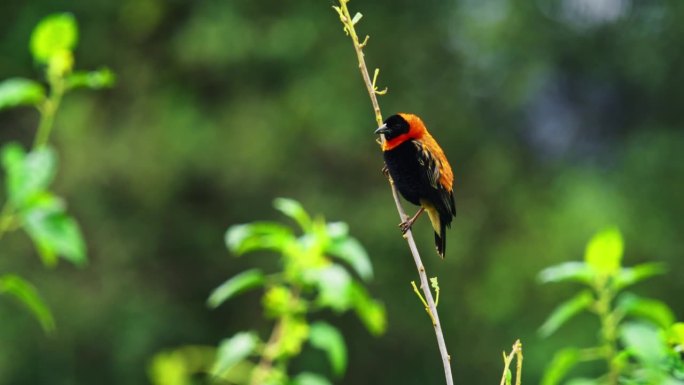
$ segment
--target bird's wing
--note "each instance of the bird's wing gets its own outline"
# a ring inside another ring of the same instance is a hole
[[[447,168],[450,173],[450,168],[445,159],[440,159],[440,156],[435,156],[427,145],[418,140],[413,140],[413,144],[417,147],[417,158],[418,162],[425,171],[425,175],[431,186],[438,192],[441,202],[450,214],[455,215],[455,205],[451,186],[444,186],[444,172]]]
[[[418,162],[426,172],[426,175],[431,186],[435,189],[441,188],[440,180],[441,172],[439,160],[434,157],[426,146],[421,142],[415,139],[412,143],[416,146],[417,152],[417,158]]]

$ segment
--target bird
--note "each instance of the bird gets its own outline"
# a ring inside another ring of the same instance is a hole
[[[456,215],[456,208],[453,191],[453,173],[450,165],[442,149],[427,129],[421,118],[416,115],[408,113],[398,113],[387,118],[380,127],[373,132],[378,135],[384,135],[384,139],[381,143],[385,165],[383,171],[388,172],[390,177],[400,194],[408,201],[420,207],[414,216],[399,224],[402,234],[406,233],[423,212],[427,212],[434,231],[435,244],[438,255],[443,259],[445,255],[446,241],[446,228],[450,227],[452,220]]]

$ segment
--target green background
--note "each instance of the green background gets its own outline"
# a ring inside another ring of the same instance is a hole
[[[260,219],[280,219],[270,202],[280,195],[300,200],[309,211],[347,222],[372,257],[377,275],[369,290],[388,307],[388,333],[377,339],[370,336],[354,316],[320,315],[342,328],[350,351],[349,371],[339,384],[442,384],[443,373],[430,322],[408,283],[418,278],[407,248],[395,225],[399,222],[386,181],[379,171],[383,160],[372,133],[376,126],[351,45],[329,1],[163,1],[159,0],[9,1],[0,3],[0,78],[40,76],[27,47],[32,27],[48,13],[70,11],[77,17],[81,32],[75,67],[89,70],[106,64],[118,75],[117,87],[103,92],[77,91],[67,96],[58,114],[53,138],[62,162],[54,190],[69,201],[69,211],[80,221],[88,245],[90,264],[81,270],[63,262],[56,270],[45,270],[24,233],[6,235],[0,250],[0,272],[18,272],[37,286],[56,316],[57,332],[47,338],[30,315],[5,298],[0,303],[0,384],[146,384],[146,367],[154,352],[186,344],[216,344],[223,338],[248,328],[269,329],[260,312],[259,293],[245,295],[211,312],[204,304],[210,291],[228,277],[253,265],[275,270],[275,258],[256,254],[236,259],[227,253],[222,239],[228,225]],[[525,382],[537,383],[553,351],[568,345],[590,345],[596,339],[597,321],[588,316],[578,318],[546,340],[535,333],[552,308],[576,289],[570,285],[540,286],[535,277],[542,268],[566,260],[579,260],[592,233],[614,223],[625,233],[626,265],[653,260],[667,263],[670,273],[635,288],[641,294],[664,300],[684,319],[682,246],[684,209],[684,70],[684,2],[619,0],[353,1],[349,7],[364,14],[358,33],[372,35],[365,54],[370,67],[381,67],[379,85],[390,92],[379,99],[386,116],[399,111],[419,113],[443,147],[454,169],[458,215],[448,235],[446,259],[442,262],[433,250],[431,228],[424,218],[413,228],[429,273],[441,279],[440,312],[457,384],[498,383],[502,365],[500,353],[520,337],[525,345]],[[0,112],[0,144],[15,140],[29,146],[39,117],[27,108]],[[307,367],[326,374],[328,364],[320,354],[309,351],[293,363],[293,373]],[[603,367],[585,366],[574,374],[598,374]]]

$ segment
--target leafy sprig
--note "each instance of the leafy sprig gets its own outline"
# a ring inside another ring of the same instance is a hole
[[[33,106],[39,111],[40,119],[32,147],[29,151],[17,143],[5,144],[0,150],[0,159],[5,175],[6,199],[0,210],[0,241],[6,233],[23,229],[32,241],[45,266],[51,267],[56,265],[58,256],[79,266],[86,264],[86,249],[80,229],[75,219],[67,213],[65,201],[48,189],[57,172],[58,158],[56,151],[48,145],[54,122],[55,116],[65,93],[79,87],[98,89],[113,86],[114,74],[106,68],[90,72],[75,71],[73,52],[77,45],[79,33],[75,18],[66,12],[45,17],[33,30],[30,40],[30,51],[36,63],[43,69],[46,86],[41,82],[31,79],[15,77],[0,82],[0,110],[24,106]],[[28,308],[40,322],[44,330],[49,331],[55,327],[52,315],[32,284],[13,274],[0,275],[0,294],[11,294]]]
[[[606,374],[594,379],[576,379],[571,383],[588,385],[645,384],[651,385],[684,383],[684,364],[679,354],[684,344],[684,335],[677,332],[684,330],[684,323],[675,323],[675,317],[667,305],[660,301],[639,296],[624,290],[642,281],[665,272],[664,265],[656,263],[646,263],[631,267],[624,267],[622,261],[624,250],[623,238],[619,230],[613,227],[597,233],[587,245],[583,262],[568,262],[547,268],[538,275],[541,283],[562,282],[576,282],[586,287],[571,298],[558,305],[539,329],[541,336],[549,337],[578,314],[587,312],[593,314],[598,318],[600,326],[598,345],[586,348],[566,347],[555,354],[544,375],[542,385],[558,385],[574,367],[581,362],[605,361],[607,369]]]
[[[237,256],[258,251],[274,252],[279,256],[282,270],[270,273],[254,268],[233,276],[213,290],[207,301],[209,307],[216,308],[239,294],[258,289],[263,290],[261,302],[265,318],[274,322],[269,338],[264,339],[254,330],[239,332],[221,342],[211,362],[200,368],[189,365],[183,366],[192,369],[169,377],[169,360],[178,360],[179,355],[166,352],[156,356],[151,367],[151,378],[159,385],[177,383],[197,372],[207,372],[212,378],[235,384],[257,384],[324,385],[330,382],[321,375],[305,372],[292,377],[287,370],[289,361],[298,355],[306,344],[323,351],[328,359],[333,374],[338,377],[345,372],[347,364],[346,347],[342,333],[332,325],[322,320],[311,321],[312,316],[324,310],[341,313],[353,310],[372,335],[382,334],[386,326],[384,305],[370,297],[363,284],[374,277],[369,257],[359,242],[349,234],[348,226],[341,222],[326,222],[320,217],[312,218],[297,201],[281,198],[274,201],[275,208],[295,222],[298,230],[277,222],[255,222],[232,226],[226,233],[225,241],[230,251]]]

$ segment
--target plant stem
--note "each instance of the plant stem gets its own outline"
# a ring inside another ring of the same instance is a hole
[[[261,384],[273,364],[273,357],[270,352],[279,342],[282,334],[281,332],[284,318],[281,317],[276,323],[268,340],[264,348],[263,353],[256,368],[253,370],[253,374],[251,378],[250,385],[257,385]]]
[[[282,335],[283,324],[284,324],[286,318],[292,315],[284,315],[279,317],[273,329],[269,338],[264,347],[257,367],[253,370],[253,374],[250,381],[249,385],[260,385],[265,379],[265,377],[273,366],[273,362],[276,357],[272,350],[276,348],[280,342]],[[292,302],[294,303],[299,299],[301,288],[296,286],[291,288],[292,298]]]
[[[340,16],[342,22],[345,26],[345,30],[351,37],[357,56],[359,64],[359,68],[363,79],[370,97],[374,112],[377,125],[379,126],[383,123],[381,111],[377,100],[375,88],[368,71],[365,62],[362,44],[359,41],[354,26],[353,19],[350,14],[347,7],[348,0],[339,0],[340,6],[339,10],[341,11]]]
[[[49,97],[40,108],[41,116],[36,136],[34,140],[33,148],[36,149],[47,144],[53,125],[55,115],[60,103],[65,90],[64,78],[60,77],[53,77],[49,80],[50,84],[50,93]]]
[[[580,350],[579,355],[579,361],[593,361],[605,359],[606,355],[605,347],[601,346],[600,347],[588,348]]]
[[[12,207],[8,201],[3,206],[2,210],[0,212],[0,240],[7,231],[11,228],[14,221],[14,216]]]
[[[453,385],[453,378],[450,363],[451,358],[448,352],[443,334],[439,317],[435,303],[430,288],[426,272],[410,229],[406,232],[405,237],[417,268],[421,283],[421,288],[423,292],[429,308],[435,331],[439,349],[441,355],[445,373],[446,383],[449,385]],[[404,221],[408,218],[400,202],[397,190],[390,178],[395,204],[400,215],[401,220]]]
[[[608,369],[608,383],[611,385],[617,385],[620,373],[620,368],[615,360],[617,353],[617,325],[611,310],[611,302],[613,298],[613,294],[606,282],[599,282],[595,288],[598,298],[595,304],[596,313],[599,317],[601,325],[601,335],[604,354]]]
[[[515,385],[521,385],[522,363],[523,359],[522,350],[522,343],[517,339],[513,345],[511,351],[507,356],[504,351],[504,368],[501,380],[500,385],[506,385],[506,376],[512,362],[515,357],[516,359],[516,378]]]
[[[522,371],[523,358],[522,347],[520,340],[517,340],[514,346],[517,346],[516,361],[516,380],[515,384],[517,385],[521,385]]]
[[[61,76],[49,76],[50,90],[49,96],[38,109],[40,113],[40,119],[36,135],[34,139],[33,148],[35,150],[47,144],[53,125],[55,115],[65,91],[65,79]],[[0,238],[1,240],[5,233],[11,230],[15,221],[14,213],[14,209],[10,203],[6,202],[3,206],[0,212]]]
[[[420,286],[423,292],[429,308],[445,373],[445,376],[447,385],[453,385],[453,380],[450,363],[450,356],[448,353],[439,318],[435,302],[430,289],[426,272],[410,229],[403,235],[407,242],[415,263],[421,282]],[[363,46],[366,40],[362,44],[359,40],[354,27],[354,23],[347,7],[348,0],[339,0],[340,7],[334,7],[338,12],[341,21],[345,27],[345,31],[350,35],[356,52],[359,68],[373,106],[376,122],[379,127],[382,123],[382,116],[376,95],[375,85],[370,76],[364,59]],[[402,222],[408,219],[402,205],[396,188],[392,180],[388,177],[396,206]]]

